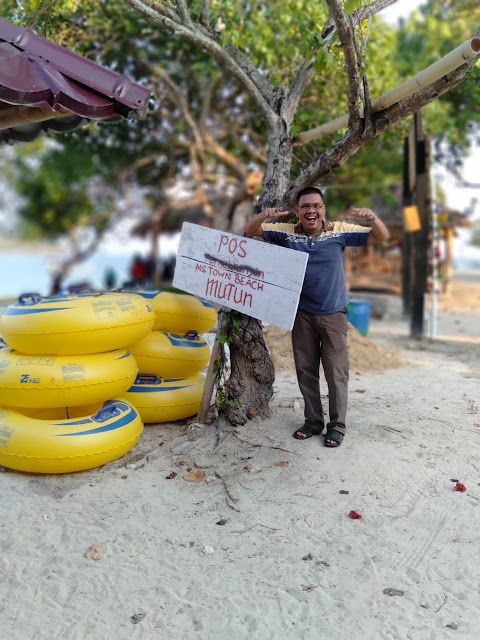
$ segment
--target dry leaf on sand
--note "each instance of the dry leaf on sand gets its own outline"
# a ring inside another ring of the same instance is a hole
[[[88,559],[99,560],[104,550],[104,545],[100,544],[92,544],[89,548],[84,555]]]
[[[207,473],[203,470],[198,470],[187,474],[183,476],[183,479],[190,482],[201,482],[206,474]]]
[[[251,473],[257,473],[261,471],[262,470],[260,467],[251,465],[248,465],[244,467],[245,470]]]

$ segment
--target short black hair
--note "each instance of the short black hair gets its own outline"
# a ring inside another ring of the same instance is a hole
[[[306,187],[299,191],[296,196],[296,204],[298,205],[300,198],[305,195],[316,194],[320,195],[321,199],[322,197],[322,202],[324,202],[324,199],[323,194],[319,188],[315,187]]]

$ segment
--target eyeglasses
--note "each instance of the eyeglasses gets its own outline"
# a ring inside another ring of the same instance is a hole
[[[299,206],[300,210],[304,212],[308,211],[309,209],[313,208],[317,211],[319,211],[326,205],[318,203],[313,203],[311,204],[304,204]]]

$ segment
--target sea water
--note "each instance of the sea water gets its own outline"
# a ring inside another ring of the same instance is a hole
[[[37,293],[43,296],[50,293],[54,265],[52,255],[45,253],[11,252],[2,252],[0,256],[0,299],[16,298],[23,293]],[[130,279],[129,269],[132,258],[132,253],[97,253],[87,260],[74,266],[69,273],[64,282],[64,287],[85,282],[93,289],[103,290],[105,286],[105,275],[108,269],[112,269],[116,277],[116,286],[120,286]]]

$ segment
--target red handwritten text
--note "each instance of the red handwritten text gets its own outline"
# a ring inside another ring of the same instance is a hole
[[[221,234],[218,250],[220,252],[223,246],[227,246],[228,250],[231,255],[236,255],[241,258],[245,258],[247,254],[245,246],[248,242],[244,239],[238,240],[236,237],[230,238],[227,235]]]
[[[224,283],[218,280],[209,278],[207,281],[205,293],[205,297],[212,296],[219,300],[231,301],[244,307],[252,307],[252,295],[238,287],[233,283]]]

